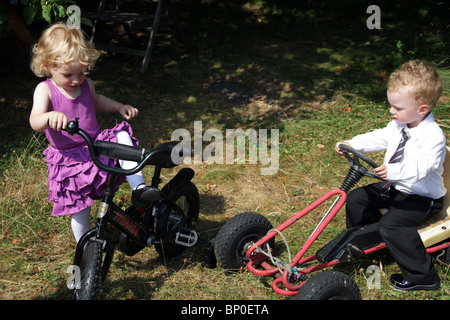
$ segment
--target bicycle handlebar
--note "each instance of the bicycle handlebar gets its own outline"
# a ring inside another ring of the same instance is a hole
[[[91,158],[97,167],[104,171],[118,175],[132,175],[140,171],[159,153],[167,153],[168,149],[157,148],[146,154],[143,148],[125,145],[122,144],[99,140],[94,142],[87,132],[80,128],[78,124],[78,116],[76,119],[68,123],[65,130],[71,135],[78,134],[86,141]],[[117,167],[113,167],[106,165],[100,161],[99,155],[111,158],[133,161],[138,163],[133,169],[124,169]]]

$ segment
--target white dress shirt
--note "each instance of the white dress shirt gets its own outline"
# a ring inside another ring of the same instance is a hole
[[[395,188],[399,191],[409,194],[414,194],[436,199],[443,197],[446,193],[446,189],[443,182],[443,164],[446,153],[446,141],[445,136],[441,129],[435,121],[433,114],[431,112],[417,127],[410,128],[393,120],[386,127],[364,134],[359,135],[347,141],[355,149],[364,153],[386,150],[384,161],[388,171],[387,180],[392,181]],[[410,137],[405,146],[403,160],[399,163],[388,164],[389,160],[396,150],[401,138],[401,131],[404,127]]]

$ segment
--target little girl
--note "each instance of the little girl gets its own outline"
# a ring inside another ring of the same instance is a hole
[[[127,121],[138,115],[138,110],[130,105],[125,105],[97,93],[92,80],[86,77],[86,73],[93,68],[98,58],[99,54],[86,39],[82,31],[57,22],[44,31],[38,43],[34,46],[31,68],[38,77],[48,76],[48,79],[38,84],[34,93],[32,110],[29,119],[31,127],[37,131],[44,131],[50,145],[44,152],[48,167],[49,201],[53,201],[52,216],[63,215],[70,215],[72,231],[77,242],[83,234],[89,230],[90,208],[95,199],[99,199],[106,186],[108,174],[98,169],[90,158],[87,146],[83,138],[77,135],[70,135],[64,130],[68,122],[78,116],[80,127],[88,133],[92,139],[116,142],[128,145],[137,145],[138,141],[133,137],[131,127],[127,122],[123,122],[110,129],[101,131],[96,118],[95,110],[119,112]],[[145,193],[150,188],[145,185],[142,172],[127,177],[135,199],[145,199]],[[127,161],[119,161],[120,166],[126,170],[134,167],[135,163]],[[119,177],[116,188],[125,181],[125,177]],[[117,160],[109,159],[108,165],[115,166]]]

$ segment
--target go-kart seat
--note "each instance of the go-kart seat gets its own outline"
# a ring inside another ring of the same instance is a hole
[[[443,172],[444,184],[448,191],[444,198],[444,207],[443,211],[424,223],[417,228],[426,248],[437,243],[445,240],[450,238],[450,147],[447,146],[447,151],[445,160],[444,165],[444,174]]]

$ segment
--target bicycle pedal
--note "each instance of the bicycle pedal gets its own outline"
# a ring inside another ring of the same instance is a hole
[[[182,227],[181,227],[175,235],[175,243],[179,245],[182,245],[187,247],[191,247],[195,245],[198,241],[198,233],[194,230]]]

